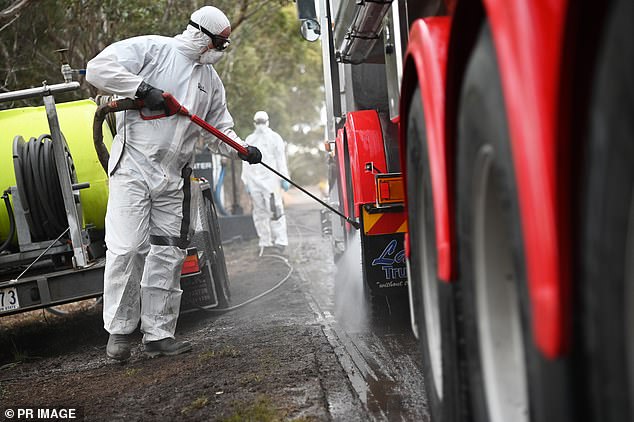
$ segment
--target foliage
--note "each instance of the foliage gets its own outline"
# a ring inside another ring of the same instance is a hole
[[[211,3],[224,11],[232,23],[232,43],[224,58],[216,67],[225,85],[229,108],[234,118],[236,133],[245,138],[252,130],[252,117],[256,110],[265,110],[269,113],[272,127],[288,142],[314,147],[323,141],[323,131],[312,131],[310,138],[294,128],[305,127],[317,128],[321,124],[319,111],[323,102],[321,56],[318,44],[305,42],[301,37],[294,3],[290,0],[217,0]],[[66,59],[73,68],[83,68],[90,59],[112,42],[133,36],[147,34],[176,35],[184,29],[192,11],[208,3],[197,0],[69,0],[0,0],[0,91],[6,91],[38,86],[45,80],[50,84],[61,82],[59,48],[67,48]],[[80,92],[65,95],[61,100],[84,98],[96,95],[95,89],[84,82]],[[0,108],[23,106],[25,101],[12,104],[0,104]],[[17,10],[10,9],[17,5]]]

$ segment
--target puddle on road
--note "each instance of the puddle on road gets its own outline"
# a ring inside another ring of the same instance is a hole
[[[372,396],[366,403],[369,410],[374,413],[381,412],[390,420],[394,420],[394,417],[403,415],[403,409],[404,407],[401,398],[401,396],[396,389],[398,384],[395,381],[387,379],[379,379],[375,381],[371,380],[367,383]]]

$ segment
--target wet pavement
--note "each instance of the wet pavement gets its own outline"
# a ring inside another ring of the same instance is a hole
[[[372,319],[363,298],[361,283],[360,253],[355,242],[336,265],[333,261],[329,240],[320,234],[318,209],[313,204],[303,202],[289,209],[289,233],[299,264],[296,268],[301,280],[305,283],[307,299],[349,380],[350,386],[363,405],[361,419],[382,420],[429,421],[419,352],[409,324],[409,313],[404,308],[383,320]],[[347,419],[348,415],[332,414],[333,418]]]

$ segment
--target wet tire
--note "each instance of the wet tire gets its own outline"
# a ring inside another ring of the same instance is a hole
[[[568,360],[548,361],[540,354],[532,340],[531,313],[517,192],[507,123],[498,67],[489,26],[484,24],[467,68],[461,93],[457,131],[457,155],[456,172],[458,257],[465,342],[470,403],[473,420],[497,422],[548,421],[570,422]]]
[[[580,402],[586,404],[593,421],[613,422],[634,420],[634,125],[633,117],[634,109],[634,52],[631,39],[631,25],[634,20],[634,5],[631,0],[618,0],[613,3],[606,16],[604,34],[598,45],[597,65],[591,87],[586,146],[581,170],[580,215],[579,227],[581,231],[578,264],[580,331],[582,358],[581,370],[585,371],[585,396]]]
[[[408,221],[410,248],[410,255],[408,263],[408,273],[412,310],[412,319],[415,324],[422,355],[422,361],[427,390],[428,402],[432,420],[445,421],[453,421],[458,420],[460,393],[458,372],[460,365],[457,350],[454,286],[437,278],[437,256],[435,230],[435,221],[427,145],[427,137],[420,88],[417,88],[412,97],[407,124],[406,171],[408,207]]]
[[[205,251],[210,256],[208,261],[211,266],[211,270],[214,286],[218,300],[218,308],[220,309],[229,307],[231,298],[228,273],[224,253],[216,208],[212,198],[211,192],[207,189],[203,193],[204,203],[204,207],[209,228],[208,234],[206,233]]]
[[[342,257],[345,251],[345,225],[342,218],[327,210],[325,210],[324,218],[328,219],[330,227],[331,245],[334,263],[337,264]],[[345,215],[343,208],[343,202],[341,191],[341,179],[338,168],[337,163],[335,159],[330,159],[328,165],[330,193],[331,201],[336,198],[339,204],[338,209],[341,213]],[[340,227],[343,234],[343,239],[336,239]]]

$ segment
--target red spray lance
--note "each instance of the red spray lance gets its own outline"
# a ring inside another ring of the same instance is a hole
[[[216,137],[244,156],[248,155],[247,148],[235,141],[219,130],[205,121],[197,115],[191,113],[183,106],[169,93],[162,93],[165,104],[166,113],[148,116],[140,112],[141,116],[144,120],[151,120],[173,115],[177,114],[188,117],[190,120]],[[120,100],[114,100],[99,107],[95,114],[93,129],[93,138],[98,157],[103,167],[107,170],[107,165],[109,154],[103,142],[102,125],[106,115],[111,112],[133,109],[141,109],[143,106],[143,100],[137,99],[124,99]],[[282,179],[288,182],[319,203],[344,219],[356,229],[360,229],[359,223],[323,201],[264,162],[260,161],[260,164],[275,174]]]

